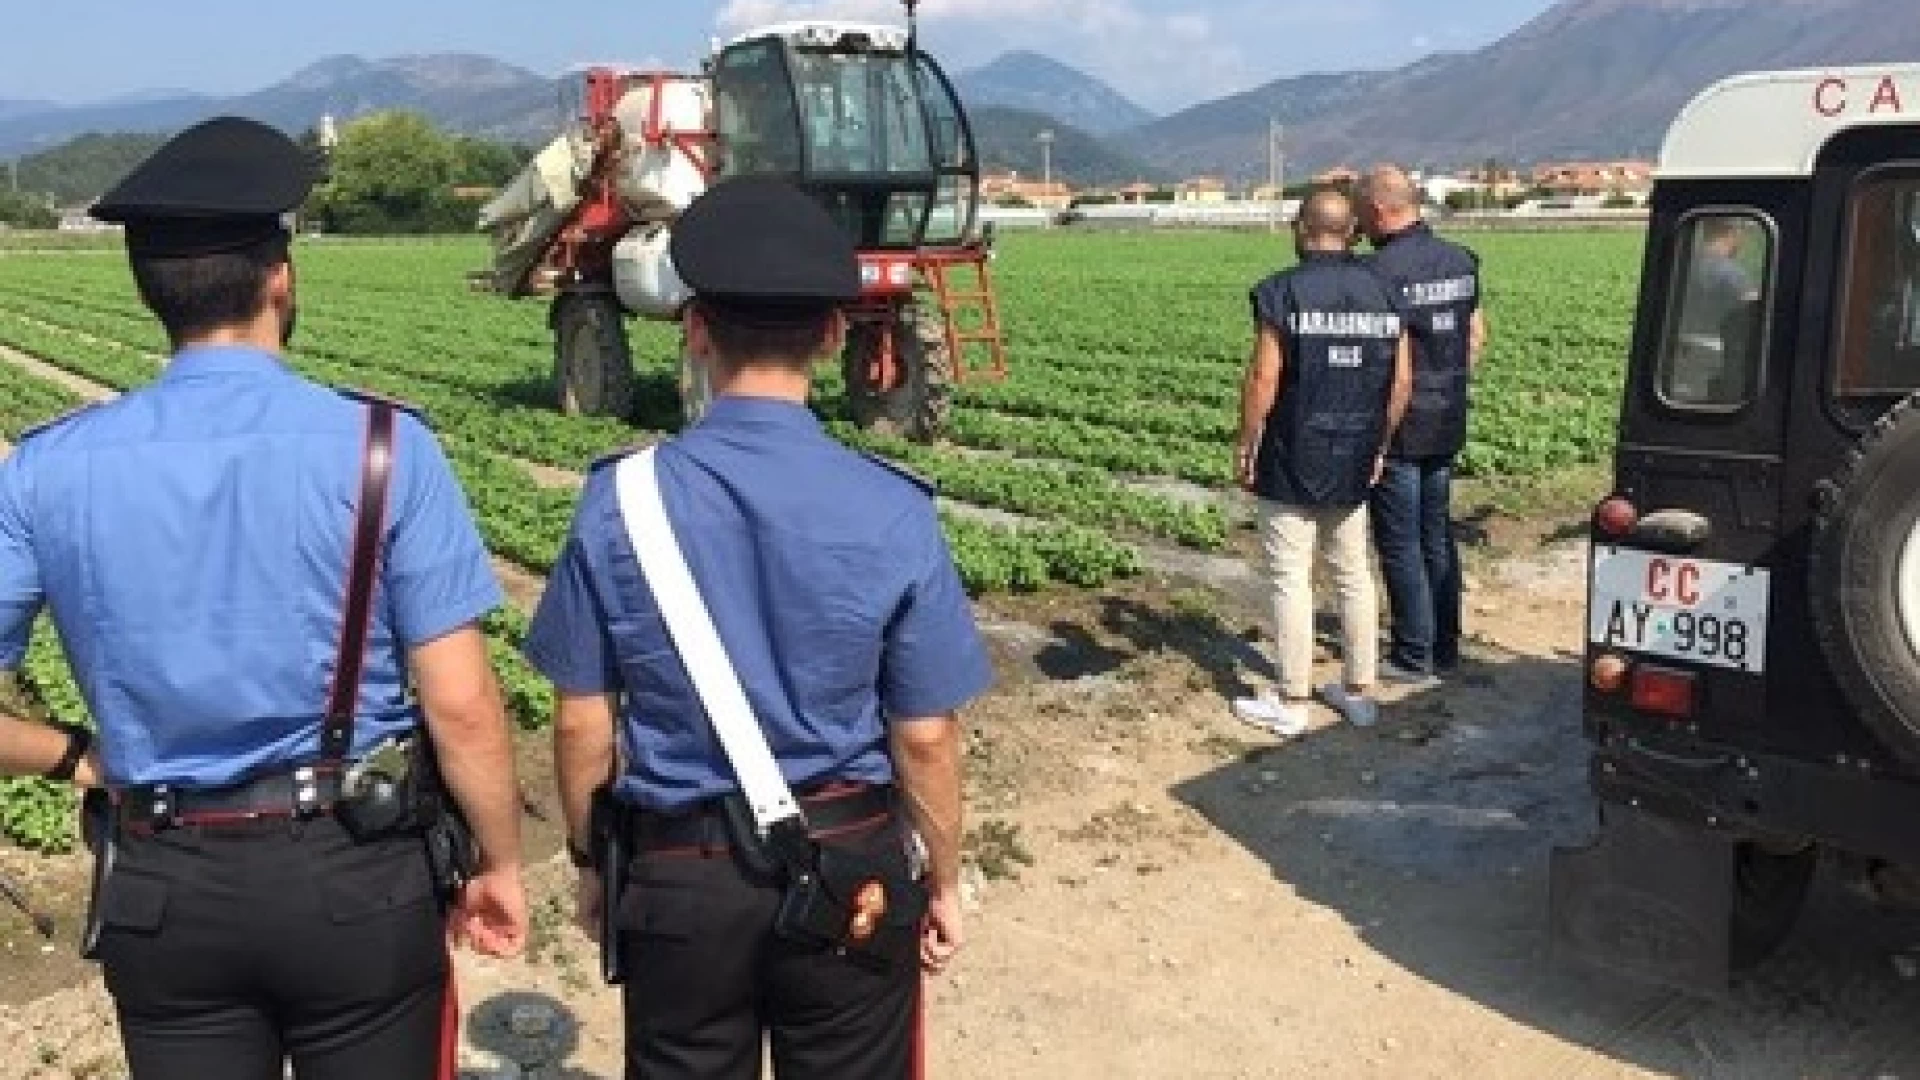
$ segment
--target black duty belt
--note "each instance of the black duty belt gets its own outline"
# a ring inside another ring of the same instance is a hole
[[[733,843],[725,812],[717,800],[682,812],[669,814],[630,808],[626,816],[626,826],[634,850],[642,853],[717,856],[731,852]],[[814,838],[824,841],[871,832],[894,820],[897,805],[895,788],[889,785],[849,784],[829,784],[797,796]]]
[[[127,789],[116,800],[115,813],[121,825],[136,832],[157,832],[177,827],[230,825],[254,821],[319,816],[328,813],[341,794],[343,774],[338,768],[313,768],[265,776],[239,785],[218,789],[177,789],[166,786],[146,786]]]

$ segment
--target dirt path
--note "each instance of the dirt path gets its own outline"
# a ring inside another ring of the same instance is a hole
[[[1394,703],[1380,727],[1365,732],[1329,723],[1286,746],[1236,726],[1223,702],[1257,660],[1245,640],[1249,605],[1143,585],[1097,597],[1054,596],[988,604],[1003,684],[974,714],[969,747],[974,811],[971,944],[959,968],[932,989],[934,1075],[945,1080],[1292,1077],[1881,1077],[1920,1071],[1920,983],[1903,980],[1888,961],[1920,928],[1826,886],[1786,951],[1720,1002],[1699,1001],[1554,966],[1545,955],[1545,857],[1552,844],[1580,839],[1590,824],[1577,722],[1581,551],[1564,548],[1487,569],[1468,602],[1477,638],[1466,671],[1448,687]],[[595,982],[595,957],[566,917],[564,864],[550,859],[536,868],[536,942],[526,960],[460,962],[469,1078],[617,1077],[618,999]],[[118,1076],[109,1009],[92,982],[0,1009],[7,1077]]]
[[[17,368],[29,375],[62,388],[88,402],[98,402],[110,400],[118,395],[116,391],[74,374],[29,354],[5,345],[0,345],[0,360]]]

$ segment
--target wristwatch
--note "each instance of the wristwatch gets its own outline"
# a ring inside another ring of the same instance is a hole
[[[68,736],[68,744],[62,756],[54,766],[42,775],[46,779],[58,782],[71,782],[79,764],[92,746],[93,735],[90,730],[78,724],[61,722],[51,725]]]

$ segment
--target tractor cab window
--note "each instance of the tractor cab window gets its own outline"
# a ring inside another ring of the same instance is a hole
[[[795,76],[807,145],[809,174],[901,175],[926,176],[935,171],[927,123],[921,108],[911,61],[905,57],[801,49],[794,54]]]
[[[1850,208],[1835,385],[1836,395],[1843,399],[1903,397],[1920,388],[1920,166],[1870,171],[1856,186]]]
[[[714,82],[719,128],[726,136],[726,175],[798,174],[805,164],[801,144],[801,127],[786,67],[785,50],[779,41],[762,41],[729,49],[717,59]]]
[[[1773,256],[1773,234],[1765,218],[1748,211],[1713,211],[1691,215],[1683,221],[1676,246],[1671,310],[1658,373],[1658,394],[1670,408],[1703,411],[1734,411],[1747,403],[1756,390],[1765,346],[1763,332]]]
[[[974,210],[977,204],[977,185],[973,143],[957,94],[933,58],[922,53],[916,57],[919,85],[932,135],[933,156],[940,175],[928,228],[928,243],[961,243],[971,235],[975,227]]]

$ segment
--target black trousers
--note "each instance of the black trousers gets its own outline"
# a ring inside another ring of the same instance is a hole
[[[281,1080],[288,1059],[298,1080],[441,1080],[452,1077],[454,1012],[444,918],[429,881],[424,845],[417,838],[356,845],[331,818],[171,830],[148,836],[122,829],[118,859],[102,894],[99,957],[115,1003],[133,1080]]]
[[[772,933],[781,890],[774,880],[754,874],[731,855],[670,852],[635,856],[618,913],[624,938],[627,1080],[752,1080],[760,1075],[763,1035],[768,1037],[776,1076],[783,1080],[910,1080],[918,1035],[920,974],[916,964],[881,973],[826,951],[796,947]],[[898,827],[886,826],[862,839],[836,841],[862,847],[904,870],[905,850]]]

